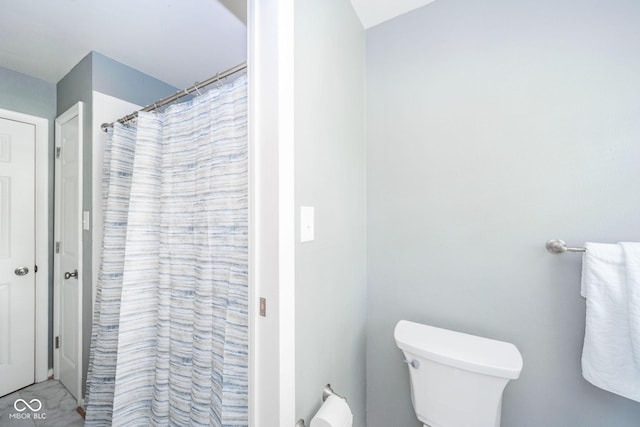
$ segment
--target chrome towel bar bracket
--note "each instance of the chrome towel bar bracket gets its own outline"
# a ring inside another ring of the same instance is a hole
[[[550,240],[546,242],[546,248],[549,252],[554,254],[558,254],[566,252],[584,252],[587,250],[583,247],[568,247],[564,241],[557,239],[553,239],[555,240]]]

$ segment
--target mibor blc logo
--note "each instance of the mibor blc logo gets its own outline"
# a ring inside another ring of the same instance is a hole
[[[40,412],[42,409],[42,402],[38,399],[31,399],[28,403],[26,400],[19,398],[14,403],[14,408],[17,412],[9,414],[9,419],[38,419],[42,420],[46,419],[46,413]]]

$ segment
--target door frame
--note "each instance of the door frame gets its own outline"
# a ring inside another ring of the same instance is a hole
[[[83,118],[83,102],[78,102],[55,119],[55,139],[54,150],[59,147],[58,143],[61,139],[61,125],[78,116],[78,133],[79,137],[78,148],[78,207],[79,230],[78,239],[78,264],[77,268],[78,274],[78,307],[77,358],[77,402],[79,407],[83,405],[82,387],[83,357],[83,342],[82,338],[83,332],[83,289],[84,285],[83,274],[83,237],[84,233],[82,221],[83,217],[83,160]],[[59,278],[60,264],[60,256],[53,251],[54,263],[53,281],[54,285],[53,306],[53,334],[54,338],[60,334],[60,291],[61,284]],[[60,202],[59,197],[54,197],[54,241],[60,234],[60,220],[57,216]],[[53,352],[53,377],[59,379],[59,352],[54,347]],[[60,176],[61,172],[60,167],[55,167],[54,191],[59,194]],[[54,154],[54,162],[58,160]]]
[[[44,118],[34,116],[4,109],[0,109],[0,117],[10,120],[31,124],[35,127],[35,249],[35,264],[38,268],[35,278],[35,353],[34,382],[44,381],[48,378],[49,334],[49,259],[50,255],[49,236],[49,208],[50,204],[48,187],[49,181],[49,120]]]
[[[294,0],[248,0],[249,151],[249,316],[250,326],[249,359],[249,426],[293,426],[295,422],[295,279],[294,126]],[[260,298],[265,298],[266,315],[259,315]]]

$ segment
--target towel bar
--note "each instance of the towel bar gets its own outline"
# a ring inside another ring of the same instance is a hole
[[[550,240],[546,242],[546,248],[549,252],[554,254],[558,254],[566,252],[584,252],[587,250],[583,247],[567,247],[566,243],[563,240],[556,239]]]

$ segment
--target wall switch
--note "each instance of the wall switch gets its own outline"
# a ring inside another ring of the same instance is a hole
[[[314,241],[314,207],[308,207],[302,206],[300,214],[300,241],[303,242]]]
[[[83,230],[90,230],[90,212],[88,211],[83,211],[83,217],[82,222],[83,226]]]

